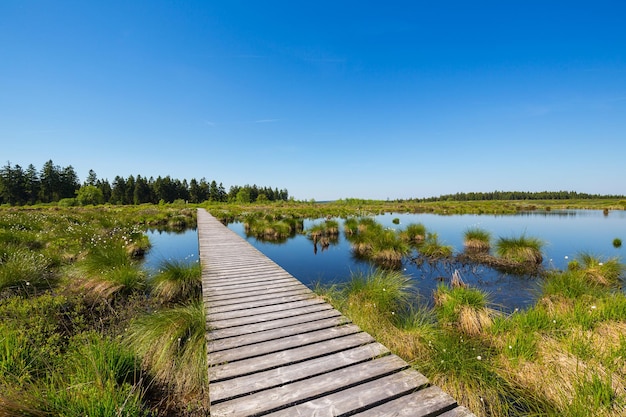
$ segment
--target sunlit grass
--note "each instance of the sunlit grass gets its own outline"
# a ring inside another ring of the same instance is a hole
[[[599,257],[583,252],[568,264],[568,269],[575,271],[580,271],[586,279],[595,284],[611,287],[621,286],[621,276],[624,271],[624,267],[617,258],[612,258],[603,260]]]
[[[497,255],[506,260],[520,263],[539,264],[543,261],[543,256],[541,251],[544,245],[542,241],[536,238],[528,237],[523,235],[519,237],[509,237],[511,238],[500,237],[496,243],[495,250]]]
[[[491,246],[491,234],[487,231],[480,228],[475,227],[468,229],[464,232],[464,246],[466,250],[473,251],[488,252]]]
[[[203,396],[207,386],[207,372],[205,339],[206,325],[206,316],[202,301],[194,301],[189,304],[166,309],[139,317],[131,323],[127,336],[127,343],[142,359],[143,366],[159,383],[169,387],[179,395]]]
[[[199,262],[188,263],[188,262],[172,260],[166,260],[161,262],[158,268],[158,273],[151,279],[152,294],[163,303],[182,302],[188,300],[200,298],[202,289],[202,282],[201,278],[202,268]]]

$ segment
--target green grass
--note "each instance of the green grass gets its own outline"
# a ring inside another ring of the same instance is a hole
[[[126,207],[103,206],[90,208],[39,207],[0,209],[0,415],[47,416],[54,415],[75,416],[108,416],[112,415],[143,416],[166,412],[192,415],[190,404],[174,394],[173,390],[161,389],[141,371],[141,361],[131,346],[120,343],[120,338],[129,326],[129,319],[155,307],[152,299],[146,298],[145,277],[137,258],[150,246],[143,229],[149,225],[166,225],[171,221],[178,224],[183,217],[190,225],[195,219],[195,211],[168,207]],[[93,294],[101,294],[104,298],[92,299]]]
[[[166,309],[142,316],[133,321],[129,328],[126,340],[129,346],[141,357],[143,365],[154,378],[161,384],[170,388],[179,395],[202,395],[207,387],[205,334],[206,330],[206,316],[202,301],[194,301],[189,304]]]
[[[490,250],[491,244],[491,234],[487,231],[480,228],[475,227],[467,229],[464,233],[464,246],[466,250],[474,251],[478,251],[485,252]]]
[[[543,256],[541,251],[544,245],[542,241],[536,238],[528,237],[523,235],[519,237],[508,237],[510,238],[500,237],[497,241],[495,247],[496,254],[503,259],[519,263],[536,264],[534,265],[540,264],[543,260]]]
[[[452,256],[453,251],[453,247],[449,245],[444,245],[439,239],[437,233],[428,233],[426,238],[424,242],[418,247],[418,251],[424,256],[434,259],[448,258],[448,257]]]
[[[624,267],[617,258],[604,259],[585,252],[578,255],[568,266],[568,269],[581,272],[587,280],[594,284],[611,287],[616,287],[621,286],[621,276],[624,271]]]
[[[412,244],[419,244],[425,240],[426,234],[426,229],[424,225],[420,223],[413,223],[408,225],[401,233],[402,238]]]
[[[190,263],[178,260],[166,260],[161,262],[158,268],[158,273],[151,279],[152,294],[163,303],[169,303],[182,302],[193,299],[198,299],[201,297],[202,285],[201,275],[202,271],[202,265],[198,262]]]
[[[49,268],[51,262],[44,255],[20,246],[6,245],[0,252],[0,293],[4,290],[12,290],[18,293],[31,293],[38,289],[49,287],[51,284],[50,280],[53,276],[52,272]]]

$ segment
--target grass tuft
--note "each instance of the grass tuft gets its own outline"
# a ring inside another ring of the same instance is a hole
[[[199,262],[189,263],[183,261],[169,260],[165,260],[159,266],[159,272],[152,280],[152,294],[163,303],[181,302],[192,299],[198,299],[201,297],[202,285],[201,275],[202,271],[202,267]]]

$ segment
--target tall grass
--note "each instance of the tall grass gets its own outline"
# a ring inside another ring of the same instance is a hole
[[[4,290],[9,289],[23,293],[29,293],[39,288],[49,287],[52,276],[52,272],[49,268],[50,261],[44,255],[22,247],[11,245],[6,245],[0,253],[0,292]]]
[[[403,240],[407,241],[412,244],[419,244],[423,242],[426,236],[426,229],[424,225],[420,223],[413,223],[408,225],[401,233]]]
[[[487,231],[480,228],[475,227],[467,229],[464,233],[464,245],[465,249],[471,251],[488,252],[491,246],[490,242],[491,240],[491,234]]]
[[[472,336],[477,336],[485,332],[493,324],[493,318],[498,313],[490,305],[487,294],[477,289],[468,287],[458,277],[453,281],[450,287],[443,284],[439,285],[434,294],[434,298],[436,309],[440,322],[446,325],[455,326],[461,333]]]
[[[29,382],[18,387],[14,386],[7,389],[0,396],[0,415],[46,416],[50,415],[87,416],[106,417],[115,415],[134,416],[149,415],[143,404],[143,393],[138,384],[140,377],[138,363],[132,353],[116,343],[94,334],[86,334],[71,341],[61,363],[62,371],[53,373],[46,379]]]
[[[541,240],[523,235],[519,237],[511,237],[509,238],[501,237],[497,240],[495,250],[497,255],[506,260],[524,264],[541,264],[543,260],[542,249],[544,244]]]
[[[447,258],[451,256],[453,252],[453,247],[449,245],[444,245],[439,239],[437,233],[428,233],[426,238],[424,242],[418,247],[419,252],[423,255],[429,258],[437,259],[442,258]]]
[[[171,389],[180,396],[200,396],[206,392],[207,386],[207,374],[205,337],[206,327],[206,316],[202,302],[198,300],[185,305],[159,311],[138,318],[131,323],[126,339],[129,346],[138,353],[142,360],[143,365],[157,382]]]
[[[201,277],[202,269],[200,262],[188,263],[183,261],[173,260],[166,260],[161,262],[158,268],[158,273],[153,277],[151,282],[152,288],[152,294],[163,303],[183,302],[192,299],[197,299],[201,297],[202,283]]]
[[[568,269],[581,272],[587,280],[596,284],[611,287],[621,286],[621,276],[624,271],[624,267],[617,258],[612,258],[604,260],[589,253],[583,252],[568,264]]]

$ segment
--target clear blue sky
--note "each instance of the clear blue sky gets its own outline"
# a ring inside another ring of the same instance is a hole
[[[227,186],[250,184],[286,188],[294,198],[322,200],[352,197],[383,199],[426,197],[459,192],[505,190],[533,191],[562,190],[604,194],[626,194],[626,1],[314,1],[60,1],[0,0],[0,163],[41,166],[50,158],[59,166],[72,165],[83,181],[91,168],[102,178],[133,175],[215,180]]]

